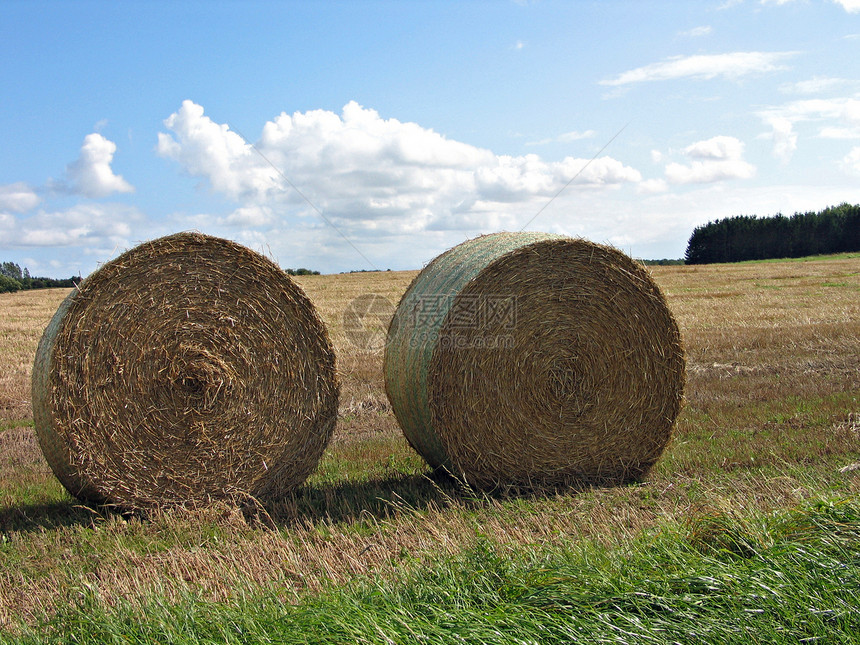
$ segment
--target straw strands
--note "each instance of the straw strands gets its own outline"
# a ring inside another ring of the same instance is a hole
[[[39,441],[49,465],[66,488],[81,499],[129,508],[206,502],[215,499],[275,499],[300,485],[315,467],[335,427],[338,392],[334,355],[325,327],[305,294],[271,260],[233,242],[196,233],[180,233],[141,244],[101,267],[67,297],[46,329],[37,350],[32,380],[34,419]]]
[[[540,233],[500,233],[469,240],[434,259],[414,280],[400,302],[388,332],[384,369],[387,394],[406,438],[431,466],[444,469],[478,487],[557,485],[576,481],[619,482],[644,476],[666,447],[683,398],[685,362],[678,328],[664,298],[645,268],[616,249],[582,240]]]

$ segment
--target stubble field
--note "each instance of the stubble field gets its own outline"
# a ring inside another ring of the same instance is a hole
[[[446,480],[435,479],[402,437],[383,391],[381,342],[386,318],[414,276],[414,271],[296,277],[330,328],[342,386],[337,431],[317,471],[300,491],[267,513],[251,517],[227,507],[126,516],[80,505],[60,487],[41,456],[33,427],[29,388],[33,356],[43,329],[66,294],[63,289],[0,295],[0,633],[35,639],[39,630],[96,633],[110,625],[128,625],[174,607],[192,607],[204,617],[211,607],[241,608],[250,598],[294,607],[329,601],[344,589],[397,587],[409,572],[439,571],[443,563],[470,561],[487,551],[516,563],[550,561],[553,554],[594,549],[635,561],[642,541],[669,530],[687,545],[721,548],[729,535],[729,552],[736,553],[738,526],[747,541],[768,548],[768,519],[820,504],[847,504],[856,511],[860,474],[860,255],[729,265],[651,267],[679,323],[687,355],[686,401],[670,447],[644,483],[630,486],[546,491],[524,495],[482,495]],[[381,295],[364,326],[361,344],[352,332],[357,297]],[[367,642],[401,642],[392,631],[368,629]],[[224,626],[223,642],[233,633],[226,618],[199,621]],[[848,612],[847,625],[860,624],[856,607]],[[154,627],[152,643],[171,631],[167,620],[161,633]],[[488,566],[484,560],[466,569],[476,574]],[[378,319],[379,337],[373,338],[371,321]],[[93,625],[82,625],[82,616],[95,617]]]

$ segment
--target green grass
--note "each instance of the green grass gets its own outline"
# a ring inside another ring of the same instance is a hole
[[[356,483],[402,475],[416,475],[426,471],[425,463],[417,453],[411,449],[402,435],[377,437],[333,446],[325,453],[316,470],[309,480],[310,484],[322,485],[344,482]]]
[[[860,643],[860,503],[855,499],[819,501],[787,513],[742,518],[711,511],[692,516],[687,522],[647,533],[612,549],[591,541],[581,541],[564,548],[529,545],[505,547],[479,534],[473,546],[454,556],[412,565],[393,578],[369,575],[287,604],[275,588],[261,595],[238,597],[229,603],[208,603],[188,594],[177,603],[153,596],[143,608],[120,604],[112,610],[88,595],[62,609],[56,617],[6,641],[25,643],[340,643],[710,643]]]
[[[32,418],[20,419],[6,419],[0,418],[0,432],[2,432],[12,428],[23,427],[27,427],[31,428],[34,427],[34,422]]]
[[[821,286],[829,288],[843,288],[856,291],[860,290],[857,286],[847,282],[835,282],[828,281],[821,283]]]

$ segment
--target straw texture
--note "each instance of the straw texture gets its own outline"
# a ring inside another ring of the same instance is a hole
[[[616,249],[579,239],[539,233],[500,233],[469,240],[434,259],[414,280],[400,302],[388,332],[384,370],[387,395],[407,440],[434,468],[442,468],[480,488],[553,485],[577,481],[619,482],[644,476],[667,446],[683,398],[684,358],[678,327],[659,289],[644,268]]]
[[[71,493],[84,500],[129,508],[195,503],[234,498],[275,499],[300,485],[315,467],[335,427],[338,391],[334,355],[325,327],[305,294],[270,260],[233,242],[196,233],[179,233],[139,245],[93,272],[62,304],[43,334],[36,355],[32,379],[34,419],[40,446],[52,470]]]

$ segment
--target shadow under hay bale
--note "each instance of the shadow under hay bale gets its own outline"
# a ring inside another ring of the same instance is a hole
[[[304,292],[272,261],[236,243],[196,233],[180,233],[142,244],[100,267],[67,297],[46,329],[37,350],[32,380],[34,419],[40,446],[55,475],[72,494],[84,500],[128,508],[201,503],[217,499],[276,499],[299,486],[316,466],[332,434],[336,420],[338,392],[334,354],[325,327]]]
[[[540,233],[499,233],[470,240],[437,257],[418,275],[403,296],[388,330],[384,369],[386,390],[398,421],[408,441],[432,467],[445,469],[479,488],[546,486],[571,482],[619,483],[645,476],[667,446],[683,397],[685,361],[678,328],[663,296],[645,268],[616,249],[582,240]]]

